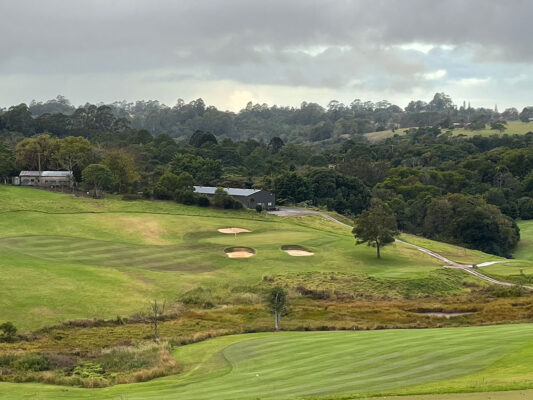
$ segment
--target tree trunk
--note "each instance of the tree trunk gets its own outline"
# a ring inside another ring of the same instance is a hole
[[[379,241],[378,243],[376,243],[377,253],[377,257],[378,259],[382,258],[380,256],[380,246]]]
[[[279,313],[277,312],[274,313],[275,325],[275,331],[279,331],[280,330],[279,317]]]

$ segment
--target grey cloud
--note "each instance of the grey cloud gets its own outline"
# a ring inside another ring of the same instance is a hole
[[[185,0],[94,0],[90,1],[70,0],[0,0],[0,55],[0,73],[5,77],[17,74],[78,76],[82,74],[137,74],[144,79],[164,82],[190,79],[209,80],[231,80],[248,84],[299,86],[337,88],[346,87],[355,81],[399,91],[424,86],[431,89],[435,83],[423,81],[419,76],[434,69],[430,57],[464,57],[473,63],[466,68],[495,62],[528,64],[533,62],[533,46],[529,45],[530,17],[533,13],[533,2],[526,0],[504,2],[497,0],[401,0],[318,1],[304,0],[263,2],[242,0],[211,1]],[[425,56],[409,51],[403,51],[394,46],[412,42],[458,46],[446,56],[435,50]],[[312,49],[325,48],[323,52],[314,55]]]

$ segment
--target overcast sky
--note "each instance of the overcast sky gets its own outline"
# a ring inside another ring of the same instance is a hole
[[[47,100],[61,93],[77,105],[87,102],[152,99],[172,106],[179,97],[187,102],[199,97],[221,109],[240,110],[248,102],[298,106],[304,100],[327,104],[332,98],[348,104],[354,99],[378,101],[385,99],[404,107],[411,99],[429,100],[436,91],[448,93],[460,105],[464,100],[478,106],[506,108],[533,105],[533,57],[532,32],[533,0],[427,0],[285,1],[115,0],[0,0],[0,107],[35,100]]]

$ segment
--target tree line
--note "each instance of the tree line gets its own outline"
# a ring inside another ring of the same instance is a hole
[[[206,130],[195,130],[184,140],[134,127],[131,117],[118,115],[112,106],[87,106],[64,113],[32,115],[28,106],[19,105],[0,114],[0,177],[12,176],[21,170],[52,169],[72,170],[76,181],[98,196],[104,189],[135,197],[139,193],[148,198],[174,200],[184,204],[211,205],[223,208],[243,207],[221,192],[214,200],[195,195],[193,185],[251,188],[255,187],[276,192],[278,204],[293,204],[324,207],[355,218],[379,202],[380,211],[393,215],[400,230],[440,240],[464,245],[507,257],[520,238],[515,219],[533,219],[533,132],[522,136],[500,135],[466,138],[453,136],[440,124],[410,129],[403,135],[372,143],[354,131],[337,142],[289,141],[280,134],[266,140],[258,139],[251,133],[240,141]],[[462,111],[437,95],[433,103],[407,106],[421,112],[448,112],[450,116],[461,115]],[[376,113],[376,106],[358,104],[370,113]],[[53,105],[65,107],[65,99]],[[343,113],[344,106],[336,105],[337,111]],[[329,115],[332,110],[323,110],[322,114]]]

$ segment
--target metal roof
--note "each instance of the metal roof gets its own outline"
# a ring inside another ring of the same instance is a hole
[[[67,177],[72,175],[72,172],[70,171],[43,171],[41,175],[43,177]]]
[[[21,171],[19,175],[21,177],[68,177],[72,175],[72,171]]]
[[[19,176],[24,177],[22,176],[32,177],[36,177],[40,176],[40,172],[38,171],[21,171],[19,175]]]
[[[230,188],[223,188],[229,195],[234,196],[245,196],[243,197],[249,196],[261,191],[262,190],[256,189],[250,189]],[[201,194],[214,195],[217,187],[194,186],[195,192]]]

